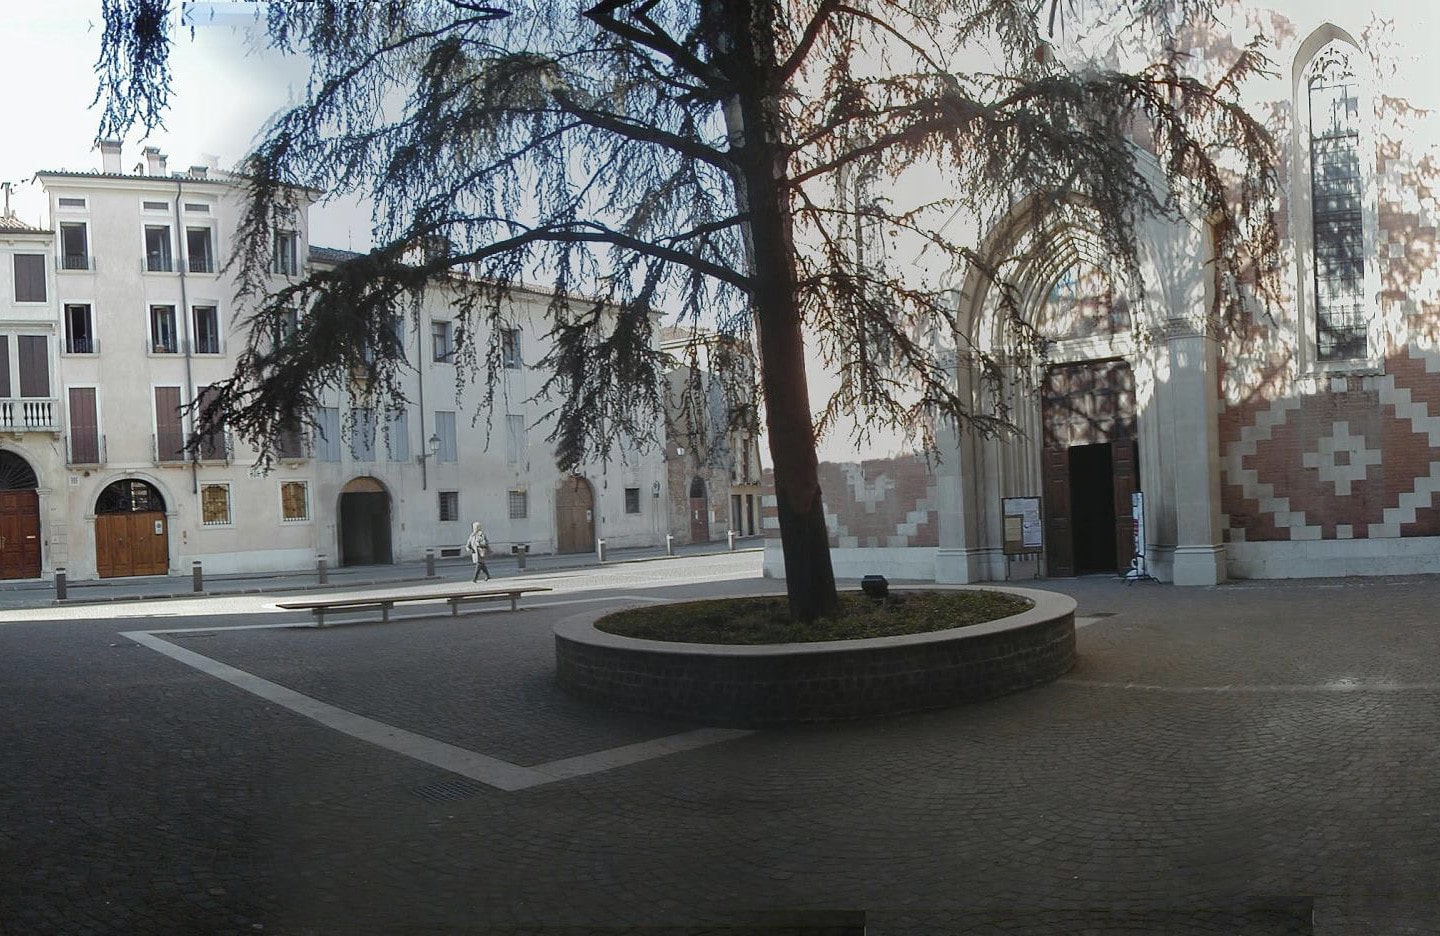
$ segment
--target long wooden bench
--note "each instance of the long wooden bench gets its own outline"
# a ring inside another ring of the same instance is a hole
[[[428,601],[448,601],[453,616],[457,615],[459,605],[464,602],[510,599],[512,612],[518,610],[518,600],[522,594],[551,591],[550,587],[536,586],[516,586],[458,592],[394,595],[376,595],[297,602],[277,603],[277,607],[288,610],[309,610],[316,619],[318,626],[324,626],[324,616],[331,611],[358,610],[377,608],[382,612],[382,622],[388,622],[391,609],[397,604]]]

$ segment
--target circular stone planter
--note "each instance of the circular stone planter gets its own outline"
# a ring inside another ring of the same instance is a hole
[[[921,590],[968,588],[1009,593],[1029,598],[1035,606],[1019,614],[981,624],[919,634],[857,640],[763,645],[724,645],[653,641],[600,632],[594,623],[616,609],[574,615],[555,625],[557,676],[562,687],[578,697],[625,710],[728,727],[753,727],[890,715],[934,709],[991,698],[1049,682],[1068,671],[1076,660],[1073,598],[1040,590],[987,586],[931,586]]]

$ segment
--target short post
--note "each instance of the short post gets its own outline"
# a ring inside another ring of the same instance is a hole
[[[674,546],[674,539],[673,534],[667,533],[666,536],[666,552],[668,557],[674,557],[675,553]]]
[[[526,559],[528,552],[528,544],[517,544],[512,546],[512,550],[517,556],[518,571],[524,572],[526,568]]]
[[[326,558],[324,554],[317,555],[317,570],[318,584],[323,585],[327,584],[328,578],[326,562]]]
[[[425,554],[425,559],[426,577],[431,578],[435,577],[435,556],[433,548],[427,548]]]
[[[605,563],[606,540],[602,539],[597,539],[597,556],[600,563]]]
[[[192,590],[195,594],[204,592],[203,571],[202,562],[199,560],[193,560],[192,565]]]
[[[732,552],[736,550],[736,535],[734,530],[727,530],[728,545],[728,549]]]
[[[55,579],[56,599],[61,601],[66,600],[68,591],[66,571],[64,567],[57,567],[55,570]]]

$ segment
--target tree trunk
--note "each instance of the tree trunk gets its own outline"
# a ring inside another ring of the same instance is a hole
[[[737,70],[744,78],[728,113],[734,154],[741,168],[737,183],[743,208],[749,212],[750,269],[762,391],[765,407],[791,617],[804,622],[836,611],[838,602],[818,474],[818,462],[808,392],[785,155],[778,143],[778,107],[768,83],[777,65],[773,40],[773,0],[722,0],[725,47],[742,66]]]

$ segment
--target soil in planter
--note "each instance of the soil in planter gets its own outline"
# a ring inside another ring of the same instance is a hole
[[[839,614],[803,624],[790,619],[785,596],[708,600],[626,610],[602,618],[596,625],[599,630],[621,636],[676,642],[725,644],[772,644],[857,639],[924,633],[983,623],[1023,612],[1034,606],[1030,600],[1006,593],[979,590],[897,592],[880,601],[858,593],[842,593]]]

